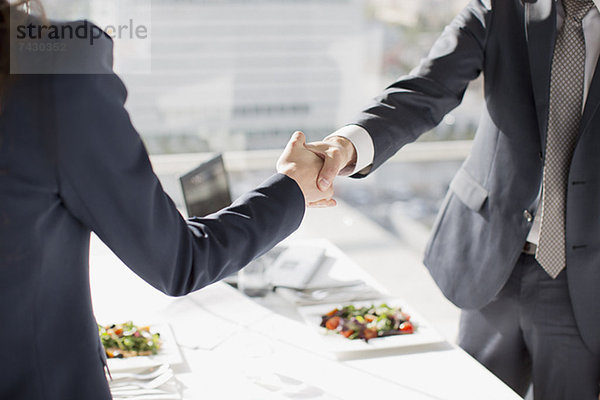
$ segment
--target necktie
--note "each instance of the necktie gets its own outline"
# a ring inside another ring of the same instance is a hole
[[[553,55],[551,71],[546,155],[543,170],[543,180],[540,237],[535,257],[542,267],[554,279],[566,267],[565,214],[566,192],[568,184],[568,175],[570,163],[577,139],[582,110],[585,55],[585,43],[581,20],[594,5],[593,0],[563,0],[565,15],[564,22],[557,36]]]

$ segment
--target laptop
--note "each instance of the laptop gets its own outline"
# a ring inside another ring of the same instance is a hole
[[[220,210],[225,207],[229,206],[232,202],[231,193],[226,170],[224,164],[222,154],[218,154],[200,165],[191,171],[180,177],[180,181],[186,210],[189,217],[195,216],[202,217]]]

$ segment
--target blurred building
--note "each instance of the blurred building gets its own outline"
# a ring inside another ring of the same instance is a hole
[[[151,5],[150,22],[151,41],[134,43],[138,46],[150,44],[151,73],[132,74],[120,73],[130,92],[126,106],[151,153],[164,153],[281,148],[294,130],[303,130],[313,139],[318,139],[351,120],[354,114],[388,84],[411,70],[426,53],[444,27],[468,1],[465,0],[261,0],[136,0],[135,11]],[[481,105],[481,84],[474,84],[467,92],[464,105],[451,113],[438,128],[423,138],[432,140],[462,139],[472,137]],[[98,23],[109,9],[123,8],[123,0],[92,1],[44,0],[50,14],[66,18],[89,18]],[[117,66],[133,52],[116,53]]]
[[[410,0],[369,0],[375,11],[376,18],[391,23],[417,27],[421,30],[429,29],[432,27],[436,28],[441,24],[446,24],[448,16],[452,16],[460,11],[468,2],[468,0],[422,0],[418,1]]]
[[[382,40],[368,23],[364,0],[154,0],[152,4],[152,74],[123,75],[130,94],[127,105],[135,125],[143,135],[151,152],[168,152],[281,148],[294,130],[303,130],[315,138],[325,135],[350,118],[380,85],[372,79],[380,70]]]
[[[384,33],[382,58],[381,79],[386,84],[393,82],[397,77],[407,74],[414,68],[427,53],[446,25],[468,4],[468,0],[368,0],[373,19],[380,22]],[[445,140],[468,139],[473,138],[483,103],[483,90],[481,80],[477,80],[469,85],[461,105],[447,115],[439,126],[423,136],[421,140]]]

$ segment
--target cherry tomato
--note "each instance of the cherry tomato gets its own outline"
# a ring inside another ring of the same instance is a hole
[[[352,330],[346,330],[341,332],[342,335],[347,338],[353,334],[355,332]]]
[[[334,316],[336,317],[332,317],[327,320],[325,325],[327,329],[332,330],[334,330],[339,326],[341,318],[338,316]]]
[[[403,322],[399,327],[399,329],[402,333],[407,334],[411,334],[414,332],[414,328],[411,322],[405,321],[407,322]]]

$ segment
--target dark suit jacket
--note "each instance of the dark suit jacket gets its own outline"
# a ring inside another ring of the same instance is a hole
[[[484,77],[485,104],[471,153],[453,180],[437,219],[425,256],[425,264],[446,296],[461,308],[480,308],[492,300],[507,280],[520,253],[531,225],[524,211],[534,213],[542,176],[549,96],[550,67],[556,30],[556,9],[554,0],[534,0],[524,5],[520,0],[472,0],[444,31],[428,55],[412,73],[391,85],[373,105],[364,110],[356,121],[372,135],[375,147],[374,170],[400,148],[440,122],[444,115],[459,104],[468,83],[482,73]],[[600,100],[600,75],[596,69],[583,114],[578,142],[570,167],[567,203],[566,241],[568,281],[577,322],[586,344],[596,352],[600,352],[600,212],[600,115],[597,111]]]
[[[88,277],[89,233],[94,232],[137,274],[151,285],[169,295],[180,296],[208,285],[234,272],[287,236],[299,226],[304,213],[304,198],[297,184],[290,178],[277,174],[255,190],[244,195],[230,207],[205,218],[183,219],[153,172],[147,153],[123,106],[127,93],[121,81],[111,72],[112,42],[106,37],[91,46],[81,42],[76,55],[102,74],[58,75],[24,75],[17,77],[5,100],[6,106],[0,117],[0,357],[0,400],[107,400],[110,396],[103,370],[102,353],[91,303]]]

